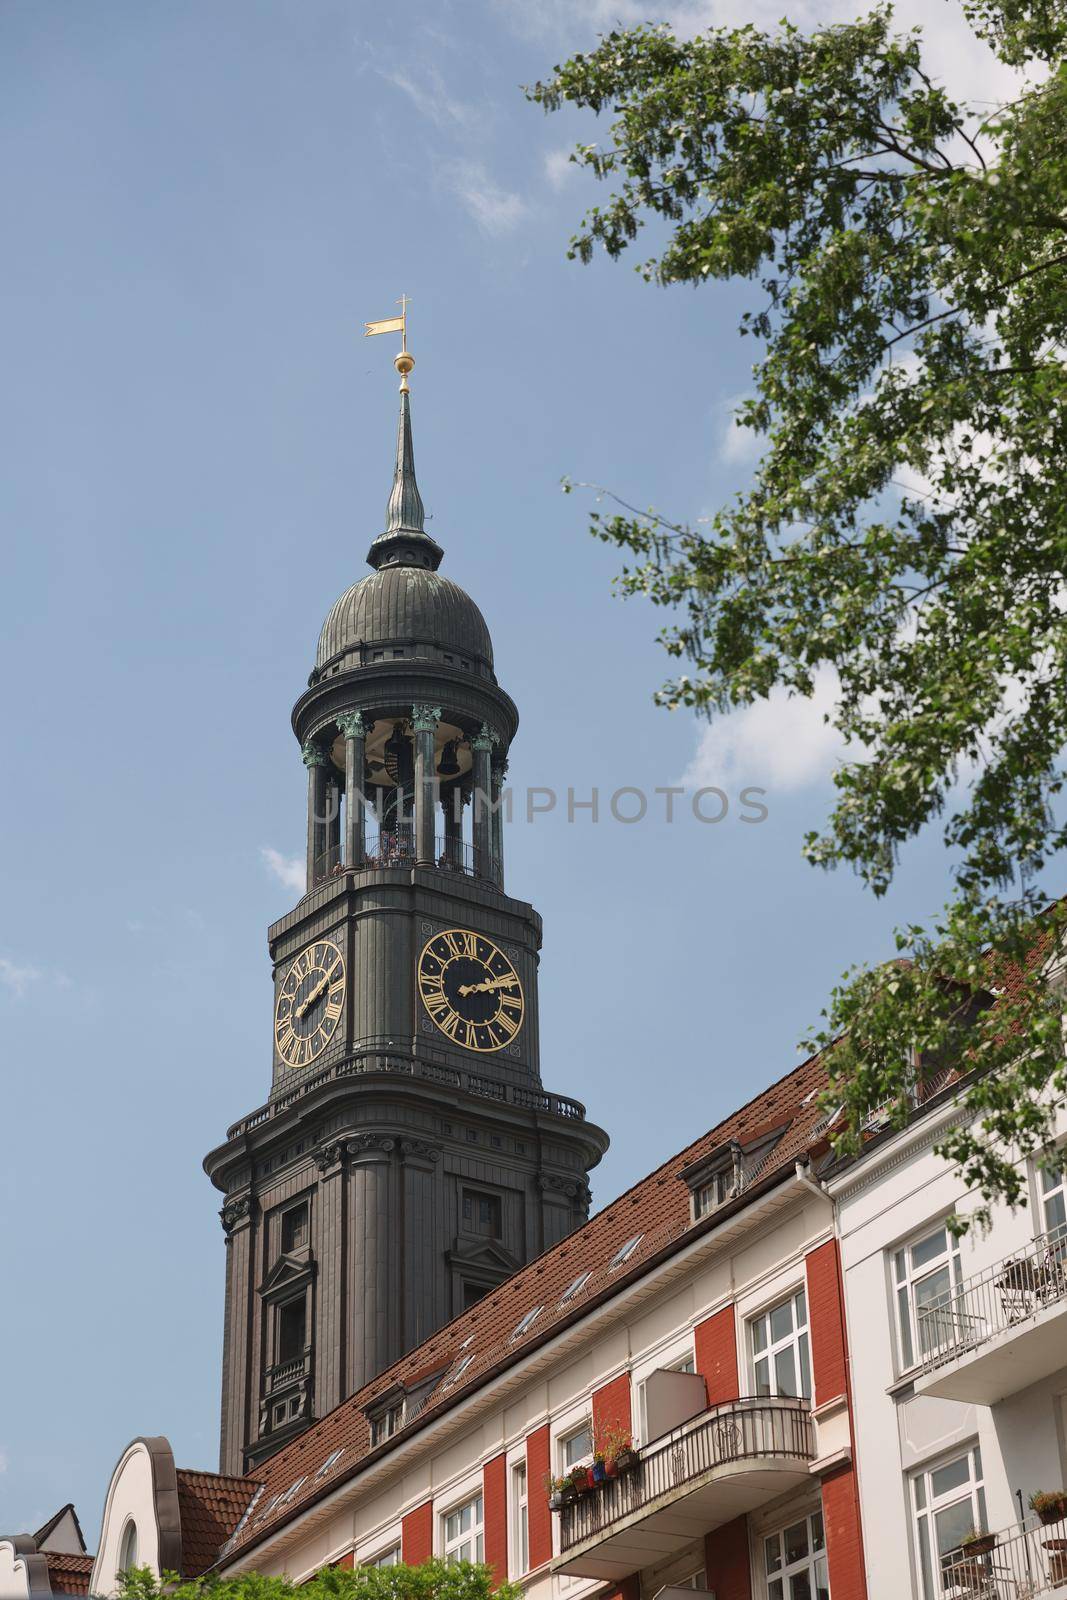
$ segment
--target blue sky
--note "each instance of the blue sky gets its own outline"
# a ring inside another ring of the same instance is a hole
[[[734,332],[744,297],[737,288],[655,291],[624,264],[568,264],[564,246],[591,191],[564,159],[568,140],[597,137],[591,124],[529,107],[519,90],[608,23],[644,16],[635,0],[463,0],[462,4],[320,0],[188,0],[180,5],[6,0],[0,10],[0,169],[5,211],[1,513],[5,575],[0,665],[8,689],[0,818],[0,987],[5,1115],[0,1529],[31,1529],[73,1497],[94,1540],[108,1472],[131,1435],[165,1432],[183,1466],[216,1465],[223,1239],[201,1156],[269,1091],[271,985],[264,930],[294,899],[284,864],[302,851],[305,777],[288,723],[329,605],[359,575],[389,494],[396,398],[389,340],[361,341],[361,320],[389,315],[401,290],[412,296],[413,412],[419,481],[449,575],[475,595],[495,635],[498,675],[521,709],[511,779],[565,792],[718,780],[736,804],[721,825],[551,818],[511,826],[506,842],[509,889],[533,900],[546,919],[541,991],[544,1083],[581,1098],[614,1139],[593,1190],[599,1205],[784,1071],[845,965],[889,953],[892,923],[938,903],[945,874],[934,839],[910,853],[889,903],[874,904],[847,874],[819,875],[799,860],[800,836],[826,812],[831,751],[810,708],[777,704],[704,734],[689,717],[653,709],[651,694],[667,670],[651,608],[611,598],[614,556],[585,533],[589,497],[559,493],[563,473],[688,519],[707,513],[744,483],[750,462],[729,421],[752,356]],[[997,76],[965,49],[949,8],[931,14],[938,59],[965,67],[972,93]],[[768,821],[742,826],[735,797],[746,782],[767,787]],[[672,7],[682,26],[739,18],[725,5]]]

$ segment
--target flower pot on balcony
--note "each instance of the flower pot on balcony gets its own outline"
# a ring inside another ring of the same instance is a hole
[[[966,1541],[962,1548],[966,1558],[988,1555],[997,1545],[997,1534],[985,1534]]]
[[[1059,1493],[1041,1493],[1031,1497],[1031,1505],[1042,1524],[1047,1525],[1055,1523],[1067,1518],[1067,1494]]]
[[[614,1458],[613,1464],[619,1473],[627,1473],[637,1466],[638,1458],[636,1451],[631,1448],[626,1448],[619,1451]]]
[[[552,1512],[560,1512],[564,1503],[562,1490],[555,1490],[548,1495],[548,1503],[549,1507]]]
[[[1067,1584],[1067,1538],[1057,1538],[1043,1541],[1044,1547],[1049,1553],[1049,1581],[1056,1586]]]
[[[594,1486],[600,1487],[604,1484],[607,1475],[604,1461],[594,1461],[591,1471],[591,1476]]]
[[[579,1495],[590,1491],[593,1485],[588,1467],[575,1468],[572,1474],[572,1485]]]
[[[604,1464],[605,1475],[607,1479],[617,1478],[619,1469],[616,1460],[613,1458],[608,1460]]]
[[[562,1505],[566,1506],[574,1503],[577,1498],[577,1491],[573,1483],[568,1483],[560,1491]]]

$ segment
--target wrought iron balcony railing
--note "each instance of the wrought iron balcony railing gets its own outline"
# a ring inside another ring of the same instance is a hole
[[[417,859],[415,842],[411,834],[381,834],[368,848],[362,862],[351,870],[345,862],[339,846],[332,846],[315,859],[312,887],[316,888],[353,870],[359,871],[414,866]],[[500,873],[492,857],[483,859],[483,853],[472,844],[462,840],[439,836],[434,841],[433,860],[422,864],[439,871],[457,873],[496,885]]]
[[[929,1374],[966,1354],[972,1353],[997,1335],[1026,1323],[1046,1308],[1067,1301],[1067,1230],[1061,1228],[1037,1237],[1029,1248],[1019,1251],[958,1284],[934,1302],[919,1309],[917,1319],[923,1371]]]
[[[1033,1600],[1067,1587],[1067,1518],[1050,1524],[1040,1524],[1031,1520],[944,1554],[940,1558],[940,1592],[948,1600]]]
[[[742,1398],[712,1408],[641,1449],[637,1465],[632,1470],[606,1480],[601,1487],[585,1493],[561,1508],[561,1556],[603,1535],[610,1535],[616,1525],[686,1489],[719,1468],[758,1465],[776,1460],[811,1461],[815,1453],[814,1428],[807,1400],[760,1397]]]

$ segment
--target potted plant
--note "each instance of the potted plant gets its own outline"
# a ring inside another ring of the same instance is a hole
[[[632,1437],[629,1431],[621,1427],[614,1427],[608,1431],[598,1443],[598,1454],[604,1459],[606,1475],[610,1477],[629,1471],[637,1464],[637,1456],[632,1445]]]
[[[594,1456],[591,1471],[592,1480],[595,1486],[600,1487],[604,1484],[607,1475],[605,1459],[602,1452],[596,1452]]]
[[[1031,1495],[1029,1501],[1030,1508],[1034,1511],[1042,1524],[1047,1525],[1067,1518],[1067,1491],[1062,1489],[1057,1491],[1040,1491]]]
[[[982,1556],[990,1553],[997,1546],[997,1535],[983,1532],[979,1529],[972,1529],[961,1539],[961,1549],[965,1556],[970,1557]]]
[[[574,1489],[580,1495],[590,1491],[593,1486],[590,1470],[586,1465],[573,1467],[570,1477]]]
[[[562,1509],[563,1501],[562,1490],[563,1480],[556,1478],[549,1472],[544,1479],[544,1485],[550,1510],[556,1513]]]
[[[1049,1553],[1049,1579],[1052,1584],[1057,1586],[1067,1582],[1067,1538],[1055,1538],[1043,1541],[1044,1547]]]

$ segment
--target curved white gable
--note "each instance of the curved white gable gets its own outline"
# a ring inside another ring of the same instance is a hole
[[[131,1519],[137,1524],[137,1566],[148,1567],[158,1578],[161,1566],[160,1491],[170,1489],[174,1475],[173,1458],[166,1440],[141,1438],[133,1441],[125,1450],[112,1474],[105,1505],[99,1547],[90,1583],[90,1594],[109,1596],[116,1591],[125,1530]],[[171,1482],[159,1483],[160,1476]]]

